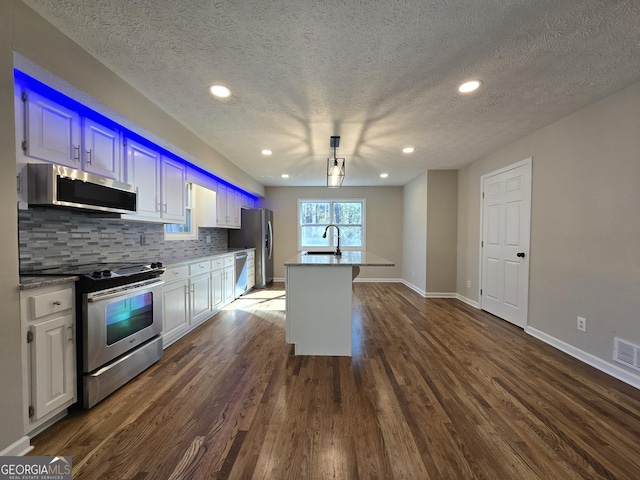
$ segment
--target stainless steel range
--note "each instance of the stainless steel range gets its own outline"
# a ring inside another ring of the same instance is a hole
[[[81,278],[76,282],[77,334],[82,340],[78,345],[79,398],[84,408],[90,408],[139,374],[162,357],[162,286],[164,282],[160,277],[165,271],[161,262],[141,264],[122,263],[114,264],[93,264],[59,267],[38,272],[39,275],[77,275]]]

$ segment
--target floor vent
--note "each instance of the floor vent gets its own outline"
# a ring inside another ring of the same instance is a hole
[[[616,337],[614,340],[614,360],[626,366],[634,369],[640,371],[640,346],[628,342]]]

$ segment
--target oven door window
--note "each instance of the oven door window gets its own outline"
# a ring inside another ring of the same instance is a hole
[[[106,312],[107,345],[111,345],[149,326],[153,323],[153,292],[147,292],[107,305]]]

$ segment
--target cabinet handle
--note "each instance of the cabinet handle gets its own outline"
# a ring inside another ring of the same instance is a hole
[[[164,209],[163,212],[166,213],[167,213],[167,203],[162,204],[164,205]]]
[[[90,149],[86,152],[88,156],[87,163],[87,164],[91,164],[92,158],[92,150]]]
[[[70,325],[66,328],[68,328],[69,336],[68,341],[73,342],[74,338],[73,337],[73,327],[74,326]]]
[[[53,305],[60,306],[61,304],[61,302],[57,300],[53,302]]]
[[[73,160],[80,161],[80,146],[78,145],[73,147],[76,153]]]

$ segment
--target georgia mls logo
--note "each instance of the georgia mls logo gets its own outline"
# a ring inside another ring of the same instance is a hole
[[[0,457],[0,480],[71,480],[72,476],[72,461],[70,456],[59,456],[50,457],[41,456],[25,457]]]

